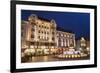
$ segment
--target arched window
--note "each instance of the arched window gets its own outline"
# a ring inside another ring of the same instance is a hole
[[[33,39],[34,38],[34,34],[31,34],[31,38]]]

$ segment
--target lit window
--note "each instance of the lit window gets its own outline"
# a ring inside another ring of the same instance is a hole
[[[31,31],[34,31],[34,28],[32,28]]]
[[[46,34],[46,30],[44,33]]]
[[[66,37],[66,35],[63,36]]]
[[[63,39],[61,39],[61,46],[63,46]]]
[[[60,35],[63,36],[63,34]]]
[[[32,33],[31,38],[34,38],[34,35]]]
[[[40,36],[37,37],[40,39]]]
[[[53,36],[52,38],[53,42],[55,40]]]
[[[43,34],[43,31],[42,32]]]
[[[42,29],[44,27],[42,24]]]
[[[40,30],[37,32],[40,33]]]
[[[67,35],[68,38],[71,36]]]
[[[40,24],[39,27],[41,27]]]
[[[54,34],[54,32],[51,33]]]
[[[45,28],[46,30],[46,25]]]
[[[58,32],[57,35],[58,36],[59,36]]]

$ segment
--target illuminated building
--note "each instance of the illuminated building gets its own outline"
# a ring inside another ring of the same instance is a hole
[[[86,40],[82,37],[80,41],[80,46],[82,47],[86,47]]]
[[[21,47],[23,52],[27,47],[28,49],[27,41],[28,33],[28,29],[30,25],[29,24],[27,21],[22,21],[21,24]],[[27,27],[28,27],[28,28],[27,29]]]
[[[32,14],[33,15],[29,16],[27,26],[28,24],[27,29],[28,30],[25,29],[24,31],[28,31],[24,33],[28,34],[25,36],[27,37],[23,39],[26,40],[28,47],[29,48],[33,48],[35,50],[36,54],[49,54],[51,50],[50,49],[55,47],[56,43],[55,41],[56,29],[56,22],[53,20],[49,21],[49,20],[38,17],[37,16]]]
[[[83,53],[88,54],[90,51],[90,41],[85,40],[85,38],[83,36],[80,40],[80,46],[82,50]]]
[[[88,54],[90,54],[90,41],[86,41],[87,47],[86,45],[87,53]]]
[[[62,50],[63,51],[61,52],[66,51],[70,49],[74,49],[75,47],[75,34],[67,32],[61,31],[60,29],[58,30],[57,31],[57,37],[56,35],[57,39],[56,42],[57,40],[57,45],[56,45],[58,49]]]
[[[21,35],[22,48],[27,49],[25,48],[29,49],[33,49],[31,50],[36,52],[33,52],[37,55],[42,55],[58,53],[58,54],[63,52],[59,52],[59,49],[63,49],[63,51],[67,49],[74,48],[75,46],[75,34],[59,30],[58,28],[57,30],[57,25],[55,21],[56,20],[51,19],[53,20],[49,20],[36,16],[38,15],[33,14],[28,17],[28,21],[22,21],[21,28],[21,33],[22,37]]]

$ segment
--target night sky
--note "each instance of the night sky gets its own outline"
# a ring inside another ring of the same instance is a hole
[[[21,19],[23,20],[27,20],[28,19],[28,15],[29,16],[32,14],[36,14],[38,16],[49,20],[54,19],[56,22],[57,26],[58,26],[66,30],[71,30],[74,34],[75,32],[76,39],[80,39],[80,37],[86,37],[84,38],[89,40],[90,38],[90,14],[88,13],[83,13],[69,12],[60,12],[46,11],[40,11],[26,10],[21,10]]]

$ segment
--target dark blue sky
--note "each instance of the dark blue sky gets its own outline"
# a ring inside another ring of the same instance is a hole
[[[27,10],[22,10],[21,13],[21,19],[23,20],[27,20],[28,19],[28,15],[29,16],[32,14],[36,14],[38,16],[49,20],[54,19],[56,21],[57,25],[58,26],[66,30],[70,30],[76,34],[76,39],[78,39],[83,36],[84,37],[87,39],[91,38],[90,37],[90,14],[88,13],[83,13],[69,12],[60,12],[46,11],[41,11]]]

